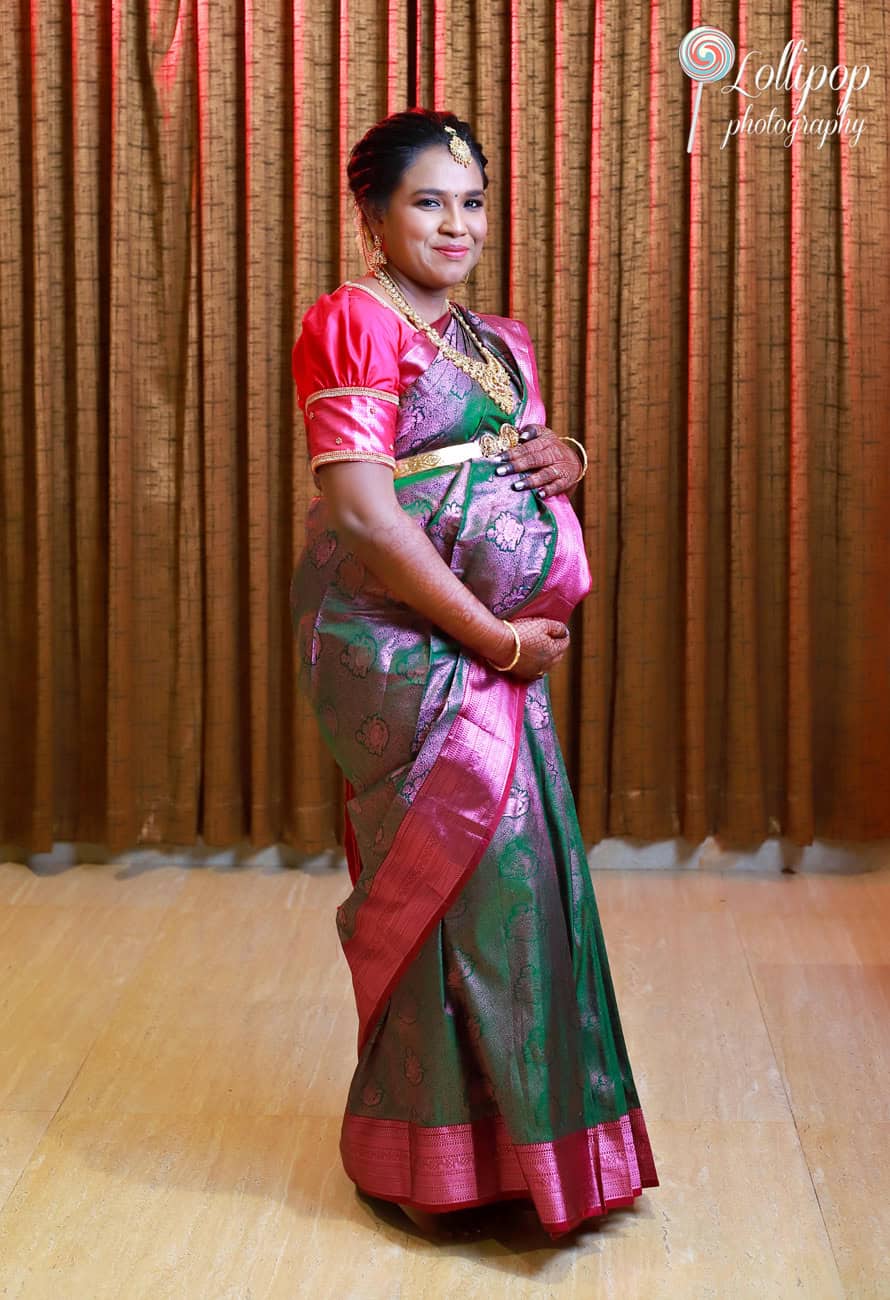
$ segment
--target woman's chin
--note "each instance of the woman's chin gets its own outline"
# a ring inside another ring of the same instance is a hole
[[[450,259],[440,256],[439,260],[446,263],[453,261],[453,265],[446,265],[444,269],[432,268],[428,271],[425,283],[426,287],[432,292],[448,291],[465,280],[471,268],[471,264],[466,258],[458,260]]]

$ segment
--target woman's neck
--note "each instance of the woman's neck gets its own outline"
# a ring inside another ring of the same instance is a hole
[[[390,267],[384,268],[416,313],[428,324],[436,324],[448,311],[448,298],[445,290],[430,290],[406,280],[397,272],[393,273]],[[382,292],[387,293],[386,289],[372,272],[370,278]]]

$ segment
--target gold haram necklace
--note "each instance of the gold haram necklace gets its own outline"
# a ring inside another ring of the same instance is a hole
[[[432,325],[428,324],[411,305],[404,294],[390,275],[379,267],[372,272],[404,314],[416,328],[422,330],[434,345],[461,370],[470,375],[505,413],[512,414],[518,405],[506,368],[480,339],[452,302],[447,300],[450,313],[471,338],[485,359],[481,361],[468,356],[451,346]]]

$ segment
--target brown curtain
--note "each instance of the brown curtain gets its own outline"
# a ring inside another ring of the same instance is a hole
[[[804,38],[809,62],[870,64],[871,79],[853,103],[865,126],[857,142],[747,134],[722,145],[726,122],[744,110],[740,96],[705,86],[693,155],[685,153],[693,89],[677,62],[679,40],[701,17],[698,4],[340,0],[15,0],[0,35],[0,674],[0,840],[41,852],[57,840],[105,842],[115,851],[139,843],[287,843],[308,853],[335,844],[341,828],[341,782],[297,693],[287,594],[312,485],[290,371],[290,349],[309,303],[358,271],[344,172],[349,147],[376,118],[412,104],[452,109],[472,122],[490,160],[491,238],[466,298],[472,307],[524,318],[536,342],[551,426],[588,444],[591,468],[577,497],[596,585],[573,622],[573,656],[553,677],[561,734],[587,842],[611,835],[759,840],[768,835],[869,839],[890,834],[890,560],[887,11],[869,3],[713,3],[706,19],[774,65],[788,40]],[[772,91],[757,106],[790,112],[793,93]],[[832,115],[838,95],[820,91],[818,113]]]

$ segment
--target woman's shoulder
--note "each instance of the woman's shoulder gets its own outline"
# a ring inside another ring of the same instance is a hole
[[[497,331],[525,340],[530,338],[530,332],[524,322],[518,318],[512,318],[492,313],[476,311],[474,314]]]
[[[332,325],[340,325],[350,330],[382,332],[392,337],[398,337],[409,324],[394,307],[388,304],[368,286],[358,281],[346,280],[332,291],[321,295],[314,301],[302,316],[301,327],[302,331],[329,330]]]
[[[400,388],[407,338],[399,315],[356,284],[347,281],[317,298],[302,316],[300,330],[292,349],[291,368],[300,393],[304,396],[332,387],[380,388],[390,393]]]
[[[522,320],[491,313],[476,312],[475,314],[491,329],[503,339],[514,353],[527,353],[534,354],[534,348],[529,329]]]

